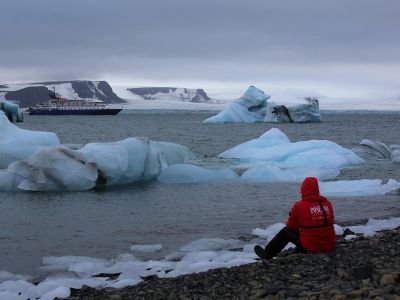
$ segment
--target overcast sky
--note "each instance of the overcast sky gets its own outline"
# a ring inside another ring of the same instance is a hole
[[[271,94],[302,96],[309,94],[333,97],[377,98],[400,97],[400,0],[323,0],[306,1],[300,0],[255,1],[233,0],[160,0],[156,1],[114,0],[0,0],[0,83],[28,81],[80,79],[106,80],[113,84],[132,86],[171,86],[199,88],[227,94],[243,90],[249,85],[255,85]]]

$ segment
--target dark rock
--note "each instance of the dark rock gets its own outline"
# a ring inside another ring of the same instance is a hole
[[[351,276],[355,279],[357,280],[366,279],[372,276],[373,267],[369,264],[361,264],[357,266],[356,266],[351,269]]]
[[[355,235],[355,233],[348,228],[346,228],[343,233],[342,237],[344,237],[348,235]]]

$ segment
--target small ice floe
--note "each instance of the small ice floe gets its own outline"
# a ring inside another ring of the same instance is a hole
[[[389,193],[400,188],[400,182],[391,179],[385,184],[383,184],[383,181],[377,179],[373,180],[365,179],[360,180],[339,181],[327,182],[320,182],[319,186],[321,195],[329,197],[359,196],[363,196],[384,195]]]
[[[140,252],[157,252],[161,250],[162,249],[162,245],[160,244],[155,244],[141,245],[137,244],[139,245],[134,245],[130,247],[130,250]]]
[[[180,250],[185,252],[198,251],[209,251],[228,250],[240,248],[242,248],[244,244],[242,241],[234,239],[209,238],[203,238],[196,240],[182,247]]]
[[[393,162],[400,163],[400,145],[392,145],[390,146],[391,154],[391,159]]]
[[[364,236],[371,236],[375,235],[378,231],[387,230],[392,230],[398,227],[400,227],[400,217],[393,217],[395,218],[385,219],[376,219],[370,218],[368,221],[365,225],[349,226],[348,228],[352,231],[357,234],[361,234]]]

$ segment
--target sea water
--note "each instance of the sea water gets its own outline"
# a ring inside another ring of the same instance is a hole
[[[32,192],[28,193],[0,193],[0,269],[15,273],[39,276],[45,272],[39,269],[43,257],[73,255],[107,258],[130,252],[129,247],[136,244],[162,244],[162,250],[151,254],[135,255],[144,259],[159,259],[194,240],[205,237],[235,238],[248,239],[252,229],[258,227],[262,228],[277,222],[284,222],[293,203],[300,196],[298,183],[276,183],[272,184],[233,182],[184,184],[171,185],[150,181],[124,186],[104,187],[85,192],[53,193]],[[259,136],[272,127],[280,128],[292,141],[319,139],[330,140],[350,149],[355,147],[364,138],[390,144],[400,144],[400,114],[323,114],[323,124],[202,124],[202,120],[212,116],[212,112],[125,111],[116,116],[26,116],[25,122],[16,124],[26,129],[56,132],[62,143],[71,144],[116,141],[129,137],[144,136],[154,140],[174,142],[189,147],[196,155],[198,164],[208,167],[221,165],[225,162],[217,158],[218,154],[231,147]],[[337,222],[356,222],[372,217],[400,216],[400,194],[393,194],[384,196],[332,198]],[[400,179],[400,165],[386,160],[370,160],[365,165],[343,170],[338,179]]]

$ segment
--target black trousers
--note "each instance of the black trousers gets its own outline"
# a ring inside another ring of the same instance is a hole
[[[271,259],[281,252],[288,243],[290,242],[296,245],[296,251],[303,252],[303,253],[307,252],[303,247],[300,242],[299,236],[299,232],[290,230],[286,227],[284,227],[284,228],[280,230],[274,238],[266,245],[265,250],[267,257],[267,259]]]

